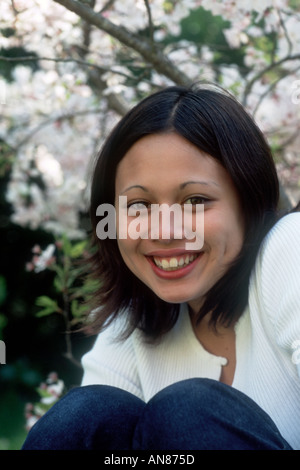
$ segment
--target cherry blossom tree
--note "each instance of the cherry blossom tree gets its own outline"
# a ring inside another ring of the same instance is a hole
[[[14,209],[12,219],[15,223],[35,229],[40,227],[56,235],[64,233],[71,239],[85,237],[85,230],[81,223],[81,216],[86,213],[88,204],[89,176],[93,166],[94,156],[117,119],[139,100],[154,91],[171,84],[190,84],[199,80],[213,81],[232,91],[254,117],[266,135],[274,152],[281,182],[289,199],[283,202],[286,206],[296,203],[299,196],[299,159],[297,155],[299,143],[300,91],[300,11],[297,0],[237,0],[107,0],[2,0],[0,26],[0,105],[1,109],[0,138],[6,150],[0,158],[0,169],[9,162],[10,176],[6,197]],[[208,21],[212,29],[223,35],[223,43],[215,44],[201,37],[201,28]]]

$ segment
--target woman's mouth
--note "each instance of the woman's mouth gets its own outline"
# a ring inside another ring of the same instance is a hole
[[[167,258],[157,257],[153,256],[153,260],[156,266],[163,270],[164,271],[174,271],[182,268],[189,265],[190,264],[199,256],[199,252],[195,254],[188,254],[180,256],[169,257]]]
[[[150,264],[155,274],[159,277],[163,279],[169,280],[182,278],[187,275],[193,270],[195,265],[198,261],[203,252],[193,253],[184,253],[173,254],[169,253],[167,257],[164,253],[158,255],[155,253],[146,256],[146,258]]]

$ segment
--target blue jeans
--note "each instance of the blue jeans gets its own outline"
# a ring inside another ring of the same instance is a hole
[[[22,449],[39,450],[37,449],[63,450],[69,449],[124,450],[291,450],[268,415],[246,395],[228,386],[214,380],[197,378],[178,382],[162,390],[147,403],[121,389],[102,385],[94,385],[74,388],[47,412],[30,431]]]

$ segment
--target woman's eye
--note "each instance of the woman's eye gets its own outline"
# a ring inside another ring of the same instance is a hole
[[[148,209],[149,204],[146,202],[141,201],[137,201],[135,202],[129,203],[127,208],[128,208],[129,211],[131,209],[137,211],[139,210]]]
[[[200,196],[194,196],[185,200],[184,204],[189,204],[193,205],[200,204],[204,204],[208,202],[209,200],[210,199]]]

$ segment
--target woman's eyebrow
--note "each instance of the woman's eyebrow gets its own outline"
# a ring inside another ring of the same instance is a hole
[[[146,187],[139,185],[132,185],[128,187],[123,190],[120,194],[123,194],[128,191],[132,189],[136,189],[137,188],[143,190],[143,191],[148,193],[149,191]]]
[[[212,180],[202,181],[204,180],[196,180],[198,181],[192,180],[194,181],[189,181],[185,182],[180,185],[180,189],[184,189],[187,185],[192,184],[199,184],[208,186],[213,185],[217,186],[218,188],[220,185],[218,183]]]
[[[203,181],[203,180],[195,180],[190,181],[187,181],[179,185],[180,190],[183,190],[187,185],[194,184],[199,184],[208,186],[213,185],[217,186],[217,187],[221,186],[219,184],[212,180]],[[145,192],[149,193],[150,191],[146,187],[136,184],[138,185],[132,185],[124,189],[120,194],[121,195],[132,189],[136,189],[136,188],[140,189]]]

